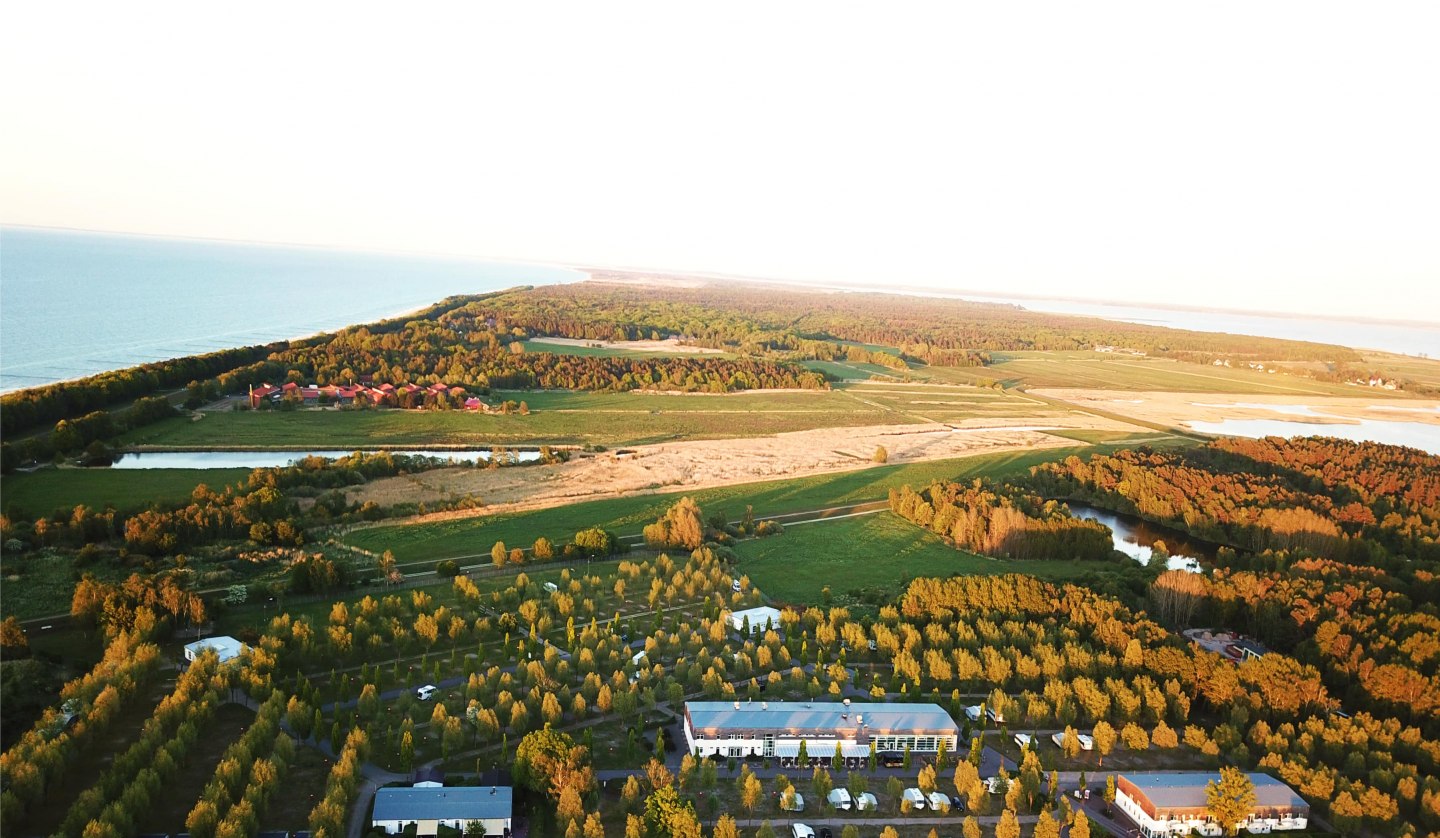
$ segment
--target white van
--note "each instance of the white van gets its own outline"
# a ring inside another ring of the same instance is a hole
[[[439,688],[433,685],[425,685],[417,688],[415,695],[421,701],[430,701]]]
[[[903,795],[903,799],[910,802],[913,809],[918,810],[922,810],[926,808],[926,797],[919,788],[912,787],[904,790]]]
[[[544,590],[551,593],[558,592],[558,586],[556,583],[547,581],[543,585]]]
[[[815,833],[812,828],[804,824],[797,823],[792,825],[792,832],[793,838],[815,838]]]
[[[849,810],[852,805],[852,799],[848,789],[842,788],[835,788],[830,791],[828,795],[828,801],[832,807],[842,810]]]
[[[783,796],[782,794],[781,806],[782,810],[797,812],[803,811],[804,807],[804,798],[802,794],[797,791],[793,793],[793,799],[792,804],[788,808],[784,806]]]

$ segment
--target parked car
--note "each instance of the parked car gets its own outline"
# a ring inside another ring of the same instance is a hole
[[[421,701],[427,701],[431,700],[438,689],[435,685],[425,685],[416,689],[416,697]]]
[[[797,823],[792,825],[792,830],[793,838],[815,838],[815,831],[808,826],[804,824]]]
[[[875,810],[878,806],[878,801],[874,794],[867,792],[863,792],[855,797],[855,805],[858,810]]]
[[[910,802],[913,809],[922,810],[926,808],[926,797],[918,788],[912,787],[904,790],[903,795],[903,799]]]
[[[798,812],[803,811],[804,807],[804,798],[802,794],[797,791],[793,793],[793,799],[789,807],[784,806],[784,796],[781,797],[781,808],[787,811]]]
[[[952,802],[949,796],[940,792],[931,792],[927,797],[927,803],[931,809],[941,813],[948,812],[952,807]]]
[[[1019,747],[1023,749],[1029,747],[1033,741],[1033,737],[1029,734],[1023,733],[1016,733],[1013,737],[1014,740]]]
[[[851,796],[848,790],[844,788],[835,788],[830,791],[828,795],[828,801],[833,808],[844,810],[848,810],[852,807],[853,803]]]

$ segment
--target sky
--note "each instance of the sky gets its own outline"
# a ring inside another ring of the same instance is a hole
[[[1440,5],[1432,2],[1100,2],[1080,3],[471,3],[6,3],[0,23],[0,223],[728,273],[804,281],[1038,295],[1440,321]]]

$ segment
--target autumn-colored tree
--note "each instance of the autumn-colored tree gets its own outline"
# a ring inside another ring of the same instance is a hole
[[[880,464],[888,463],[888,451],[883,445],[877,447],[872,457],[873,462]]]
[[[995,828],[995,838],[1020,838],[1021,828],[1015,812],[1007,807],[1002,813],[1000,819]]]
[[[646,800],[644,818],[646,834],[650,838],[701,838],[702,834],[701,826],[691,803],[682,799],[673,784],[653,791]]]
[[[712,832],[712,838],[739,838],[739,831],[735,820],[732,815],[724,814],[719,817]]]
[[[1071,825],[1069,832],[1069,838],[1090,838],[1090,826],[1088,817],[1083,809],[1078,809],[1075,814],[1074,821]]]
[[[1104,757],[1112,751],[1117,741],[1117,735],[1115,730],[1107,721],[1101,720],[1096,723],[1091,734],[1095,749],[1099,757],[1099,765],[1103,766]]]
[[[491,552],[492,562],[496,567],[500,567],[504,566],[508,558],[508,551],[503,541],[497,541],[493,546]]]
[[[1036,823],[1032,834],[1034,838],[1059,838],[1060,834],[1060,825],[1048,810],[1041,812]]]
[[[1221,769],[1219,781],[1209,781],[1206,786],[1206,811],[1215,822],[1221,825],[1229,835],[1237,834],[1241,823],[1254,808],[1257,802],[1254,785],[1247,774],[1238,769],[1227,766]]]
[[[645,527],[643,533],[647,545],[656,549],[679,547],[691,550],[697,549],[703,542],[705,528],[703,516],[699,507],[692,498],[685,496],[669,508],[663,516],[654,523]]]

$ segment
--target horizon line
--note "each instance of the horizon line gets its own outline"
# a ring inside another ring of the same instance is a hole
[[[1004,301],[1057,301],[1109,306],[1145,307],[1178,312],[1204,312],[1283,319],[1299,319],[1392,325],[1440,329],[1440,322],[1434,321],[1227,307],[1212,307],[1174,303],[1129,301],[1120,299],[1026,293],[1006,293],[977,289],[937,289],[900,285],[894,290],[882,290],[857,281],[823,280],[811,281],[710,271],[701,269],[612,265],[466,253],[236,238],[30,224],[0,221],[0,229],[17,228],[40,231],[121,236],[180,241],[191,241],[256,246],[399,255],[435,259],[450,259],[526,265],[570,270],[585,274],[592,280],[591,271],[606,270],[639,273],[665,274],[682,277],[743,280],[813,290],[847,293],[873,293],[965,299],[978,296],[977,302]],[[1104,314],[1068,314],[1110,320]]]

